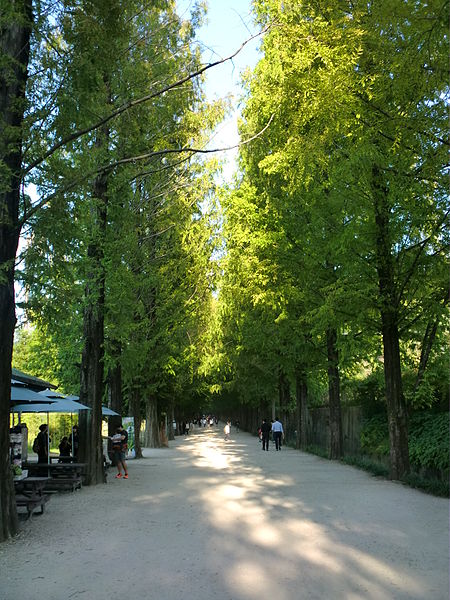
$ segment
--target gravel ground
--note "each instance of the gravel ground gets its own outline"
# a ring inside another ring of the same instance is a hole
[[[111,472],[108,484],[52,496],[43,515],[36,515],[23,523],[18,537],[0,545],[0,600],[111,600],[117,598],[215,600],[357,600],[449,600],[449,516],[447,499],[433,497],[395,483],[378,479],[351,467],[285,448],[280,452],[262,452],[259,441],[248,434],[232,432],[231,440],[225,443],[221,426],[214,430],[194,430],[188,438],[177,438],[168,449],[145,449],[145,458],[129,461],[130,480],[116,480]]]

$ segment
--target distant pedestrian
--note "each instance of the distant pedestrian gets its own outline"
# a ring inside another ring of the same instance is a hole
[[[268,451],[269,449],[269,440],[271,429],[271,425],[264,418],[260,427],[262,444],[262,450]]]
[[[282,437],[284,434],[283,426],[282,425],[278,418],[279,417],[276,417],[274,422],[273,422],[271,430],[272,430],[273,440],[274,438],[276,450],[281,450],[281,443]]]
[[[121,424],[117,429],[115,435],[111,437],[112,444],[112,448],[114,453],[114,461],[117,467],[118,472],[115,478],[121,478],[128,479],[128,474],[127,465],[125,459],[126,454],[128,447],[128,433]],[[123,470],[123,476],[122,473],[122,468]]]
[[[230,434],[231,430],[230,422],[228,421],[224,427],[225,439],[225,441],[228,441],[229,439]]]

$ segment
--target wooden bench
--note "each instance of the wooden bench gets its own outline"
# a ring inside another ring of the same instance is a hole
[[[40,473],[44,472],[48,474],[50,478],[45,488],[46,491],[56,491],[69,490],[74,491],[82,486],[83,471],[86,465],[83,463],[34,463],[28,462],[24,464],[31,473]]]
[[[67,477],[59,476],[55,476],[50,479],[45,488],[46,492],[69,490],[73,492],[77,489],[81,489],[82,484],[82,480],[81,475],[76,475]]]
[[[50,495],[44,494],[29,496],[21,494],[16,494],[15,500],[17,508],[21,507],[25,507],[27,510],[27,519],[29,519],[34,510],[40,507],[41,509],[40,513],[36,514],[43,514],[44,512],[45,503],[50,499]]]

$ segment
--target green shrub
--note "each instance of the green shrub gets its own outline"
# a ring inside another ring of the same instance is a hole
[[[444,413],[420,412],[412,415],[409,424],[409,453],[411,463],[426,468],[441,470],[448,470],[449,466],[449,412]]]
[[[313,454],[326,459],[329,459],[329,454],[328,450],[319,446],[313,445],[308,445],[305,450],[309,453]]]
[[[342,462],[346,464],[360,468],[371,473],[376,476],[388,477],[389,473],[389,470],[386,466],[379,463],[371,460],[365,457],[355,456],[347,456],[342,458]]]
[[[389,455],[389,438],[387,418],[384,414],[379,414],[364,421],[360,437],[361,449],[364,454],[373,455]]]
[[[449,413],[437,413],[428,411],[413,413],[409,420],[409,430],[408,434],[410,462],[415,467],[445,471],[449,469]],[[364,454],[384,456],[389,455],[389,439],[387,419],[384,415],[378,415],[365,420],[361,433],[361,449]]]
[[[402,482],[413,488],[420,489],[430,494],[445,497],[449,497],[450,493],[449,480],[440,480],[433,478],[424,478],[415,473],[411,473],[402,478]]]
[[[382,368],[378,368],[363,379],[350,384],[354,398],[352,404],[357,405],[362,407],[364,415],[370,417],[378,415],[385,412],[386,403],[385,398],[385,391],[384,374]]]
[[[448,413],[440,414],[421,413],[414,416],[411,421],[410,444],[410,455],[414,458],[417,451],[420,458],[415,460],[411,459],[412,464],[419,467],[448,470]],[[389,454],[387,423],[385,417],[379,416],[366,421],[364,433],[366,442],[365,452],[373,454]],[[409,486],[437,496],[449,497],[450,493],[448,477],[441,480],[434,477],[425,477],[413,472],[402,478],[402,482]],[[375,476],[389,477],[389,471],[388,467],[365,456],[346,456],[341,459],[343,463],[365,470]],[[307,447],[305,451],[329,459],[327,449],[312,445]],[[436,439],[428,439],[434,435]],[[379,448],[384,452],[376,452]]]

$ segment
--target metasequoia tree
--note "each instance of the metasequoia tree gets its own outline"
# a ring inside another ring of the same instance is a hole
[[[27,82],[32,16],[32,0],[25,2],[11,2],[3,11],[0,33],[0,49],[4,58],[0,70],[0,170],[2,182],[0,189],[0,360],[0,504],[2,516],[0,539],[6,539],[17,531],[18,524],[14,498],[14,491],[9,462],[9,426],[11,363],[15,317],[14,288],[14,266],[20,231],[18,225],[21,178],[23,134],[22,125],[25,108],[25,91]]]
[[[83,250],[88,250],[91,268],[85,307],[92,306],[92,328],[102,329],[101,299],[103,282],[101,249],[97,242],[98,227],[107,216],[107,207],[112,197],[111,174],[121,166],[177,153],[185,157],[197,150],[179,146],[169,138],[158,144],[151,137],[145,139],[145,152],[139,147],[137,155],[116,145],[115,135],[120,119],[146,105],[163,105],[167,92],[190,84],[207,69],[224,60],[201,66],[198,55],[179,72],[175,57],[171,69],[162,77],[148,69],[147,84],[140,93],[133,93],[133,82],[124,74],[133,70],[133,60],[125,61],[130,39],[126,40],[125,31],[137,25],[130,45],[134,48],[150,47],[152,35],[159,31],[161,40],[165,38],[164,25],[172,23],[172,32],[166,42],[174,48],[174,38],[184,34],[187,52],[193,29],[189,23],[158,19],[158,14],[174,16],[173,3],[163,1],[150,8],[134,3],[124,12],[120,2],[112,4],[101,0],[63,5],[42,2],[34,4],[31,0],[14,0],[2,14],[0,49],[2,54],[0,122],[2,128],[0,206],[0,320],[1,326],[0,408],[2,416],[0,427],[0,503],[2,517],[1,540],[14,534],[17,526],[12,480],[8,463],[9,417],[12,343],[15,322],[14,291],[15,258],[20,233],[23,226],[47,207],[52,207],[52,201],[72,207],[72,202],[88,206],[97,232]],[[96,23],[100,55],[110,48],[117,33],[118,55],[109,55],[103,69],[99,68],[86,28],[93,24],[93,14],[100,16]],[[95,426],[93,447],[99,448],[99,417],[101,395],[99,382],[93,405]],[[92,483],[100,477],[99,455],[96,449],[89,468]],[[71,62],[79,48],[79,79],[71,76]],[[36,185],[39,197],[35,198],[20,193],[30,182]],[[121,61],[122,67],[113,74],[106,71],[111,61]],[[153,11],[153,28],[143,28],[145,16]],[[68,32],[78,19],[80,33],[70,38]],[[108,22],[112,39],[104,40],[106,30],[100,30]],[[93,354],[100,360],[103,352],[101,344]],[[123,11],[129,18],[128,23],[121,15]],[[101,376],[99,371],[95,376],[98,383]],[[33,77],[27,78],[30,66]],[[190,135],[188,145],[196,138]],[[125,81],[130,93],[125,94]],[[100,307],[93,306],[100,298]]]
[[[255,2],[259,20],[278,22],[266,36],[263,45],[264,56],[250,79],[242,131],[250,136],[271,113],[274,117],[269,134],[254,142],[251,152],[242,151],[242,178],[255,186],[257,215],[265,215],[252,223],[266,238],[268,230],[277,229],[285,247],[297,247],[300,260],[281,263],[305,292],[305,301],[296,317],[307,323],[306,335],[319,336],[327,343],[330,398],[339,398],[337,349],[352,332],[381,337],[390,438],[392,478],[399,478],[409,470],[406,409],[401,370],[401,343],[410,340],[412,326],[422,321],[424,330],[431,314],[442,311],[445,284],[438,274],[445,259],[446,220],[448,213],[445,190],[447,141],[445,137],[447,84],[444,73],[449,40],[443,30],[449,5],[402,3],[328,3],[326,7],[308,2],[268,2]],[[436,282],[432,303],[425,299],[429,286],[423,279],[424,272]],[[271,265],[279,265],[282,254],[277,249],[269,259]],[[271,268],[259,257],[258,271],[260,275]],[[339,454],[339,428],[335,428],[335,455]],[[334,410],[336,426],[339,413]]]

